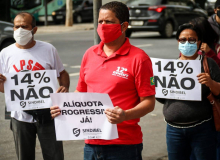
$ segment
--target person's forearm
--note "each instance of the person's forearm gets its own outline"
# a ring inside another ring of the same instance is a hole
[[[145,99],[144,99],[136,106],[135,107],[128,110],[125,110],[125,120],[129,120],[138,118],[142,117],[151,112],[154,110],[155,102],[155,96],[148,96],[150,97],[145,97]]]
[[[4,93],[4,82],[6,81],[6,77],[2,74],[0,74],[0,92]]]
[[[58,77],[59,85],[62,86],[63,86],[69,89],[70,82],[69,75],[65,70],[60,73],[60,77]]]
[[[4,93],[4,84],[2,83],[0,83],[0,92]]]

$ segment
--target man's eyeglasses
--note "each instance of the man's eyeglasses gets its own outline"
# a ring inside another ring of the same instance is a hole
[[[187,40],[190,44],[192,44],[196,43],[197,40],[194,38],[187,38],[189,39],[185,38],[181,38],[177,40],[179,41],[179,42],[183,44],[185,44]]]

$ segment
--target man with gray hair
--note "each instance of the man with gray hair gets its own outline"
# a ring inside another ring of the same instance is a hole
[[[14,38],[16,43],[9,46],[2,50],[0,54],[0,91],[4,93],[4,82],[7,80],[4,74],[9,73],[14,73],[22,71],[51,70],[56,70],[57,74],[57,79],[55,79],[59,81],[60,86],[56,92],[68,92],[69,88],[69,74],[65,71],[57,52],[56,48],[50,44],[42,41],[34,40],[34,35],[37,31],[36,22],[34,17],[30,13],[22,12],[18,13],[14,20]],[[11,129],[13,133],[18,160],[35,160],[35,156],[36,136],[37,135],[40,142],[44,160],[64,160],[63,146],[61,141],[56,141],[54,122],[51,118],[50,109],[38,109],[40,110],[16,111],[11,111]]]

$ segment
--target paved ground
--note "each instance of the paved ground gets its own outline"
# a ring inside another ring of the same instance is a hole
[[[65,27],[65,25],[57,25],[43,26],[39,26],[38,29],[37,33],[39,34],[48,33],[59,33],[70,32],[82,30],[90,30],[94,29],[94,27],[93,23],[83,23],[79,24],[74,24],[73,26],[69,27]]]

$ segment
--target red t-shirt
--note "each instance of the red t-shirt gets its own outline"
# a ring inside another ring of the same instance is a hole
[[[85,54],[82,61],[77,89],[80,92],[108,93],[111,99],[114,106],[118,106],[124,110],[127,110],[133,108],[140,103],[140,97],[144,97],[148,96],[155,95],[155,86],[150,84],[153,76],[152,65],[151,61],[148,55],[142,50],[134,46],[129,43],[129,39],[126,39],[125,43],[115,53],[108,57],[106,55],[103,50],[104,43],[101,43],[88,49]],[[121,144],[137,144],[142,143],[142,134],[140,126],[138,124],[140,118],[134,119],[123,122],[117,125],[119,136],[119,138],[114,140],[85,140],[85,143],[90,144],[102,145]]]

